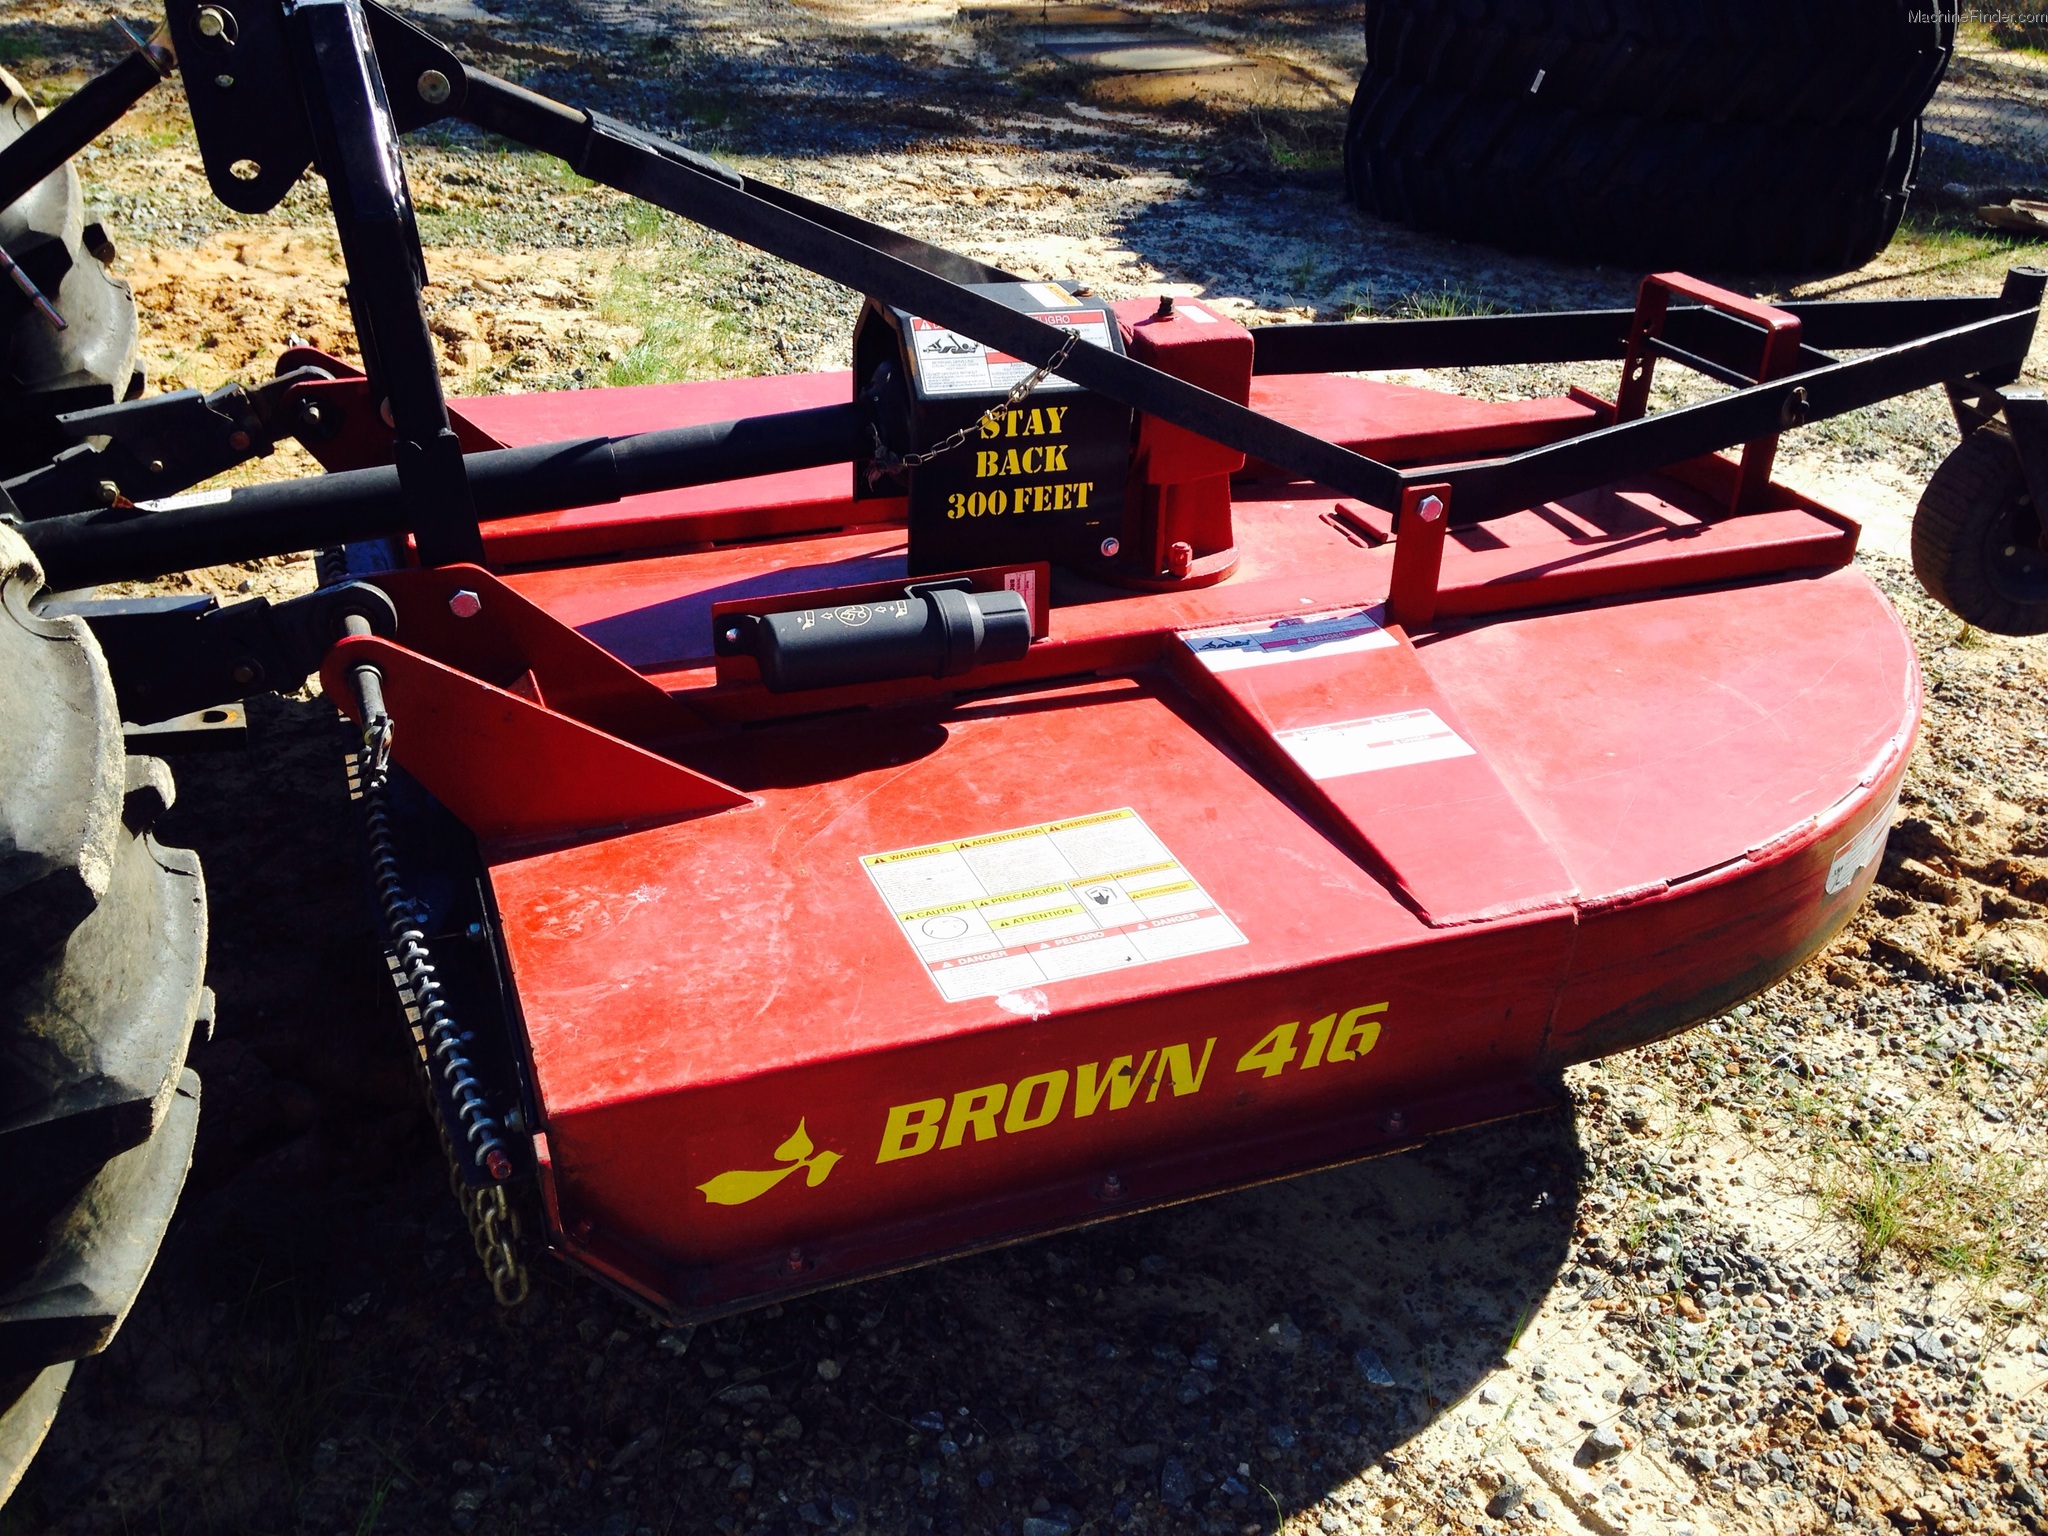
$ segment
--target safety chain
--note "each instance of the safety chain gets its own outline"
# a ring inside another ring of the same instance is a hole
[[[955,450],[1004,412],[1017,406],[1045,380],[1063,366],[1080,337],[1079,330],[1071,330],[1050,359],[1010,388],[1003,400],[990,407],[974,420],[924,451],[898,456],[878,442],[873,456],[871,473],[876,475],[900,469],[919,467]]]
[[[530,1275],[520,1256],[524,1229],[502,1183],[473,1188],[461,1179],[445,1126],[441,1126],[441,1141],[449,1159],[451,1186],[469,1229],[472,1242],[498,1304],[509,1309],[524,1303],[531,1291]]]
[[[400,881],[388,795],[392,721],[390,715],[363,698],[364,725],[357,788],[364,803],[373,881],[389,934],[387,957],[394,983],[412,1025],[428,1103],[448,1165],[451,1185],[497,1302],[508,1309],[526,1301],[531,1289],[530,1275],[520,1256],[521,1224],[504,1186],[514,1169],[463,1047],[463,1033],[451,1015],[424,936]],[[430,1078],[438,1070],[456,1109],[469,1159],[488,1175],[489,1183],[475,1187],[462,1174],[462,1160]]]

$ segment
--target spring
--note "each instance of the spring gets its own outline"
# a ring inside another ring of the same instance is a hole
[[[387,792],[389,770],[379,754],[366,754],[362,784],[374,887],[392,945],[429,1042],[429,1055],[441,1074],[475,1164],[499,1182],[512,1176],[512,1164],[462,1046],[463,1034],[451,1015],[422,930],[418,926],[401,884]]]

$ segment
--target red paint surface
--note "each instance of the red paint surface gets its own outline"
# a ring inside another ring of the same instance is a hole
[[[971,691],[919,680],[777,698],[711,668],[712,604],[901,578],[904,534],[884,526],[508,575],[504,588],[670,691],[700,725],[666,743],[673,758],[749,803],[544,851],[485,842],[546,1137],[551,1226],[563,1250],[655,1300],[697,1315],[1014,1236],[1405,1145],[1429,1131],[1530,1107],[1545,1069],[1677,1028],[1771,981],[1840,926],[1869,884],[1874,857],[1830,894],[1828,867],[1891,803],[1918,715],[1914,656],[1894,614],[1849,562],[1855,526],[1774,487],[1755,516],[1724,515],[1734,466],[1711,460],[1448,534],[1431,628],[1374,649],[1212,673],[1177,635],[1200,626],[1384,606],[1399,543],[1370,545],[1315,487],[1237,487],[1237,574],[1206,590],[1121,593],[1057,576],[1048,633],[1023,661],[973,674]],[[942,996],[861,862],[863,856],[1119,809],[1135,810],[1246,942],[956,1003]],[[1456,757],[1314,778],[1281,733],[1427,707],[1471,750]],[[1327,379],[1288,386],[1378,413],[1329,435],[1554,432],[1591,408],[1545,402],[1517,417]],[[1031,1087],[1040,1111],[1063,1073],[1061,1112],[978,1137],[970,1114],[958,1145],[882,1160],[892,1108]],[[625,431],[682,398],[655,390],[476,404],[471,413],[508,442],[568,434],[596,415]],[[1308,1066],[1312,1031],[1383,1003],[1370,1053]],[[1076,1115],[1082,1073],[1154,1062],[1126,1107]],[[621,541],[676,540],[676,517],[646,497],[606,515],[648,518]],[[786,380],[722,387],[705,420],[769,393],[825,388]],[[765,1184],[743,1203],[714,1203],[700,1186],[749,1171]],[[478,678],[485,716],[551,713]],[[1292,1023],[1295,1058],[1268,1077],[1256,1048]],[[819,484],[787,476],[781,505],[828,506]],[[744,488],[721,487],[721,515],[757,516]],[[533,636],[518,655],[574,653]],[[809,1152],[778,1159],[801,1122]]]

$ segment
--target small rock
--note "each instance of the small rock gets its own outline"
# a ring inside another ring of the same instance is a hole
[[[1296,1432],[1291,1426],[1284,1424],[1275,1424],[1268,1427],[1268,1437],[1277,1449],[1286,1450],[1293,1448],[1297,1442],[1298,1437]]]
[[[1628,1447],[1618,1430],[1611,1425],[1597,1425],[1586,1437],[1574,1459],[1580,1466],[1588,1466],[1619,1457]]]
[[[1050,1516],[1028,1515],[1022,1520],[1022,1536],[1070,1536],[1074,1528],[1065,1521]]]
[[[755,1484],[755,1471],[750,1462],[740,1461],[734,1466],[728,1481],[729,1489],[743,1491],[752,1489]]]
[[[1160,1480],[1160,1496],[1163,1501],[1176,1508],[1186,1505],[1194,1496],[1194,1486],[1192,1478],[1183,1462],[1176,1458],[1168,1458],[1163,1465]]]
[[[1477,1400],[1482,1404],[1489,1406],[1496,1406],[1501,1402],[1502,1398],[1500,1390],[1494,1383],[1488,1382],[1480,1388],[1477,1394]]]
[[[842,1373],[842,1367],[836,1360],[829,1358],[819,1360],[815,1368],[817,1376],[822,1380],[829,1382],[838,1379]]]
[[[2031,1309],[2034,1300],[2027,1292],[2016,1290],[2005,1290],[1998,1298],[1999,1306],[2012,1313],[2023,1313]]]
[[[656,1348],[666,1354],[677,1357],[681,1356],[687,1351],[695,1332],[695,1326],[687,1326],[683,1328],[663,1331],[656,1339]]]
[[[1160,1447],[1152,1443],[1144,1443],[1123,1448],[1116,1453],[1119,1460],[1127,1465],[1145,1467],[1149,1467],[1159,1459]]]
[[[1383,1388],[1394,1388],[1397,1384],[1396,1379],[1373,1349],[1361,1346],[1354,1354],[1354,1362],[1359,1372],[1371,1386]]]
[[[1144,1274],[1156,1276],[1165,1273],[1169,1267],[1169,1262],[1164,1255],[1153,1254],[1142,1257],[1138,1267]]]
[[[1841,1399],[1830,1399],[1823,1407],[1818,1417],[1823,1427],[1830,1430],[1838,1431],[1846,1427],[1852,1420],[1853,1415]]]
[[[1923,1359],[1936,1364],[1944,1362],[1951,1358],[1950,1351],[1934,1329],[1924,1329],[1914,1335],[1911,1341],[1913,1350]]]
[[[658,1445],[661,1438],[661,1431],[658,1426],[645,1429],[621,1447],[610,1460],[608,1470],[616,1472],[638,1460]]]
[[[1507,1519],[1519,1508],[1526,1498],[1526,1491],[1522,1485],[1510,1479],[1490,1497],[1485,1507],[1487,1515],[1495,1519]]]
[[[1683,1461],[1701,1475],[1712,1475],[1719,1469],[1718,1455],[1710,1448],[1697,1447],[1688,1449],[1681,1454]]]
[[[1864,1355],[1873,1350],[1883,1337],[1882,1327],[1873,1320],[1865,1320],[1857,1325],[1848,1338],[1845,1347],[1853,1355]]]
[[[943,1415],[935,1410],[927,1410],[914,1416],[909,1422],[913,1428],[934,1433],[943,1432],[946,1426]]]
[[[1633,1405],[1655,1394],[1657,1389],[1656,1384],[1646,1372],[1637,1372],[1622,1390],[1621,1399],[1623,1403]]]
[[[1289,1318],[1285,1317],[1270,1325],[1266,1331],[1267,1342],[1273,1347],[1287,1353],[1293,1353],[1301,1347],[1304,1337],[1301,1329]]]

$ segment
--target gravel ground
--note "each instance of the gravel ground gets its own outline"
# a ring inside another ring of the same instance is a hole
[[[678,1332],[545,1262],[528,1306],[501,1313],[481,1280],[381,995],[329,712],[316,699],[257,701],[247,755],[185,759],[164,840],[199,848],[211,878],[219,1032],[194,1055],[208,1092],[198,1157],[179,1222],[139,1308],[105,1358],[88,1364],[0,1531],[796,1533],[1535,1532],[2048,1531],[2048,1197],[2042,1160],[2048,976],[2048,648],[1959,632],[1876,538],[1864,564],[1906,615],[1927,672],[1927,718],[1876,895],[1831,949],[1762,996],[1682,1038],[1570,1072],[1559,1112],[1441,1138],[1420,1151],[1116,1223]],[[415,8],[488,67],[673,134],[814,194],[1038,276],[1085,276],[1107,292],[1201,292],[1253,319],[1625,303],[1633,275],[1537,262],[1407,234],[1347,213],[1335,188],[1330,113],[1295,100],[1118,109],[936,0],[589,4],[440,0]],[[410,152],[450,387],[481,392],[839,365],[854,296],[559,175],[480,136],[451,130]],[[158,387],[250,376],[292,337],[353,349],[317,187],[249,219],[206,202],[172,87],[84,164],[141,297]],[[1785,474],[1883,516],[1906,504],[1952,440],[1942,401],[1927,394],[1787,439]],[[1238,2],[1173,13],[1220,44],[1338,77],[1356,69],[1357,8]],[[1990,291],[2016,253],[2007,243],[1921,225],[1869,268],[1798,292]],[[20,0],[0,20],[0,60],[57,91],[105,53],[95,7]],[[1497,369],[1421,381],[1497,396],[1612,383],[1604,370]],[[310,582],[302,562],[196,572],[191,585],[281,594]],[[289,449],[242,478],[303,470]]]

